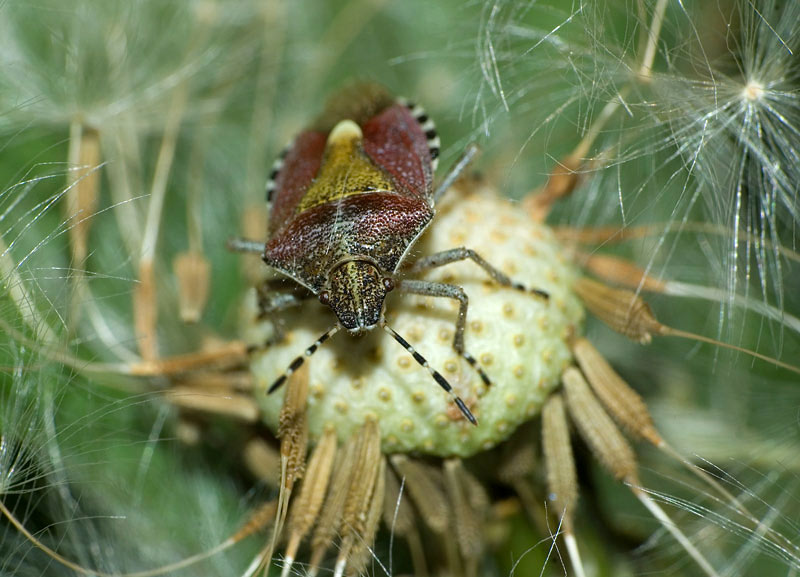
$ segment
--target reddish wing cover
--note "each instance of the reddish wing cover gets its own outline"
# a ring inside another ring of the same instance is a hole
[[[425,134],[414,117],[404,105],[398,103],[393,105],[361,125],[364,137],[363,147],[366,154],[375,164],[389,174],[396,186],[395,192],[404,196],[426,199],[430,196],[432,187],[432,161]],[[327,132],[307,131],[298,135],[285,156],[283,167],[276,177],[269,223],[270,236],[274,236],[296,216],[296,208],[318,172],[323,162]]]
[[[390,173],[398,188],[398,193],[428,200],[432,192],[432,162],[426,136],[418,122],[406,107],[400,104],[395,104],[361,126],[364,134],[364,149],[368,156],[378,165]]]
[[[312,181],[318,172],[322,162],[327,137],[326,133],[309,131],[299,134],[291,145],[283,161],[283,167],[277,175],[275,181],[275,189],[272,195],[272,204],[269,219],[269,229],[270,237],[282,229],[285,225],[295,214],[295,210]]]
[[[315,291],[321,290],[331,266],[343,259],[355,256],[366,256],[376,261],[382,269],[390,273],[395,271],[407,249],[432,219],[432,160],[426,135],[417,120],[405,105],[396,102],[361,124],[363,136],[363,151],[373,164],[388,176],[394,190],[369,191],[359,194],[344,196],[302,211],[297,208],[325,161],[325,149],[328,133],[316,131],[305,131],[298,136],[284,158],[283,166],[276,177],[270,220],[270,238],[266,246],[264,258],[268,265],[284,272]]]
[[[321,290],[327,279],[328,272],[333,265],[345,258],[357,255],[369,257],[385,271],[395,272],[408,246],[422,232],[433,217],[433,210],[427,203],[397,194],[377,192],[347,197],[341,200],[317,206],[300,214],[266,244],[265,255],[267,264],[288,274],[314,291]]]

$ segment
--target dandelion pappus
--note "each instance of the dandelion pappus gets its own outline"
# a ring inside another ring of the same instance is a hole
[[[310,129],[301,133],[275,164],[267,189],[267,200],[270,205],[269,236],[265,246],[251,241],[231,241],[232,249],[259,252],[268,266],[302,286],[335,312],[338,322],[329,328],[272,383],[267,392],[276,391],[321,345],[342,328],[356,336],[379,326],[412,355],[415,361],[426,369],[439,386],[449,393],[465,418],[476,426],[476,418],[445,377],[426,360],[407,340],[387,324],[384,314],[386,294],[396,289],[404,293],[452,299],[460,303],[451,347],[477,371],[486,387],[491,381],[473,356],[465,348],[464,339],[469,298],[463,288],[454,284],[404,278],[404,273],[416,273],[470,259],[499,284],[547,299],[549,294],[514,281],[470,248],[459,247],[434,253],[409,264],[409,252],[435,216],[434,206],[475,154],[476,147],[470,147],[435,190],[432,182],[441,144],[434,126],[422,108],[388,94],[384,89],[371,85],[357,85],[332,99],[324,113]],[[279,309],[298,303],[299,296],[287,296],[268,308]]]

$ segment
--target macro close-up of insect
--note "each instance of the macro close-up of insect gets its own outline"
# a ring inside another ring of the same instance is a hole
[[[151,577],[158,575],[611,576],[660,575],[724,577],[792,575],[800,569],[797,408],[800,404],[800,300],[796,238],[800,145],[800,6],[778,2],[655,3],[459,2],[397,4],[355,0],[327,5],[246,0],[234,6],[210,0],[167,6],[157,0],[30,4],[13,0],[0,7],[0,146],[0,322],[3,362],[0,396],[0,575]]]
[[[434,204],[450,186],[473,152],[461,159],[435,192],[431,182],[441,146],[434,125],[420,106],[394,99],[380,87],[358,84],[331,103],[319,130],[302,133],[280,158],[267,185],[271,236],[264,249],[259,242],[233,241],[232,248],[262,253],[266,263],[311,291],[324,304],[330,306],[340,321],[326,332],[304,353],[307,358],[341,327],[357,335],[380,325],[423,366],[446,392],[452,393],[452,387],[405,339],[385,323],[382,312],[387,293],[397,288],[401,292],[454,299],[460,303],[452,348],[477,370],[487,386],[491,383],[472,355],[463,348],[469,298],[461,287],[451,284],[395,278],[412,246],[434,218]],[[457,247],[419,259],[408,270],[416,272],[470,259],[501,285],[526,290],[483,259],[472,248]],[[299,356],[267,392],[273,392],[304,362],[304,356]],[[459,396],[453,398],[466,419],[476,426],[477,421]],[[547,292],[535,291],[540,297],[547,298]],[[291,299],[284,306],[296,305]]]

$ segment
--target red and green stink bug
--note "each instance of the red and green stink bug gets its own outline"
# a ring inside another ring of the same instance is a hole
[[[248,241],[232,241],[232,249],[262,253],[267,265],[298,283],[305,290],[264,294],[261,305],[264,313],[299,304],[303,298],[314,296],[333,310],[339,320],[306,349],[268,389],[272,393],[326,341],[342,328],[355,335],[379,326],[401,344],[453,399],[465,417],[474,424],[478,423],[462,399],[454,393],[450,384],[409,342],[388,326],[384,318],[385,295],[395,289],[407,293],[455,299],[460,303],[452,348],[474,368],[487,386],[490,379],[463,346],[469,298],[461,287],[452,284],[411,279],[405,276],[469,258],[500,284],[527,291],[468,247],[458,247],[412,261],[408,254],[435,215],[435,204],[475,154],[476,148],[471,146],[435,189],[433,181],[440,144],[434,125],[421,107],[393,96],[375,85],[358,85],[333,98],[320,118],[309,129],[299,134],[276,162],[267,185],[267,201],[270,206],[269,237],[265,245]],[[534,289],[534,293],[546,299],[547,293]]]

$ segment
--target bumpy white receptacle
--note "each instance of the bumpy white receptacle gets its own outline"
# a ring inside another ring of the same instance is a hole
[[[470,247],[517,282],[549,292],[549,301],[495,283],[472,261],[449,264],[417,278],[461,285],[470,297],[465,345],[494,383],[487,389],[476,372],[451,348],[458,307],[453,299],[390,293],[386,303],[386,317],[390,325],[436,368],[451,384],[479,420],[477,428],[466,421],[450,398],[411,356],[380,328],[357,338],[341,331],[310,358],[310,386],[308,420],[312,439],[318,437],[326,426],[333,426],[343,440],[352,434],[368,418],[378,419],[385,452],[417,452],[441,456],[469,456],[503,441],[522,423],[538,413],[548,394],[559,384],[561,373],[572,360],[567,339],[578,331],[585,313],[571,288],[576,274],[547,227],[533,223],[520,207],[486,190],[467,195],[452,191],[437,209],[437,217],[422,239],[412,249],[411,258],[461,246]],[[251,367],[257,382],[257,396],[269,426],[275,430],[284,392],[280,390],[268,397],[264,390],[288,368],[288,364],[335,322],[334,313],[313,299],[300,308],[281,313],[287,331],[285,340],[254,355]],[[246,338],[255,345],[270,331],[269,321],[255,322],[255,296],[248,302]]]

